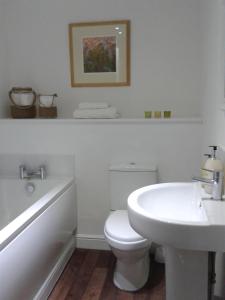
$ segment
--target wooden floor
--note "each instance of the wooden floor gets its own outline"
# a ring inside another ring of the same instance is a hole
[[[76,249],[50,296],[48,300],[67,300],[71,299],[78,300],[161,300],[165,299],[165,285],[164,266],[153,261],[151,263],[151,269],[149,279],[144,288],[137,292],[133,293],[124,292],[116,288],[113,284],[112,278],[115,261],[114,257],[110,251]]]

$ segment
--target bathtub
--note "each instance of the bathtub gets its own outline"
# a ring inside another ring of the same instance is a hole
[[[74,236],[77,224],[76,217],[75,186],[73,178],[48,178],[44,180],[38,180],[0,179],[0,300],[42,300],[47,298],[64,267],[71,255],[75,247],[75,238]]]

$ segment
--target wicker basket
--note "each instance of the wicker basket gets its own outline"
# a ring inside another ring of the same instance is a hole
[[[13,87],[9,92],[9,97],[10,99],[12,104],[10,108],[11,108],[11,114],[12,118],[35,118],[36,116],[36,108],[35,104],[36,100],[36,95],[35,91],[31,90],[33,89],[29,87]],[[19,96],[28,94],[26,95],[28,95],[30,94],[32,98],[29,100],[27,105],[22,105],[20,101],[16,100],[15,96]]]
[[[36,106],[34,105],[30,107],[25,109],[23,108],[21,108],[17,106],[12,105],[11,108],[11,114],[12,118],[35,118],[36,116]]]
[[[31,89],[33,88],[28,87],[24,88],[20,87],[13,87],[9,92],[9,97],[11,101],[11,103],[17,107],[21,108],[22,109],[26,109],[34,105],[36,101],[36,94],[34,90]],[[17,103],[16,99],[14,97],[17,95],[27,95],[32,95],[32,98],[30,103],[26,105],[22,105]]]
[[[57,107],[55,106],[47,107],[39,106],[39,117],[42,118],[57,118]]]

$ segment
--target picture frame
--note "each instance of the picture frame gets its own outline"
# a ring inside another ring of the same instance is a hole
[[[70,62],[71,84],[72,87],[107,87],[130,86],[130,20],[115,20],[113,21],[96,22],[74,23],[69,24],[69,40]]]

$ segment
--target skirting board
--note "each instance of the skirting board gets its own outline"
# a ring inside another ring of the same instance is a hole
[[[77,248],[89,249],[106,250],[110,250],[110,249],[103,235],[93,235],[77,234],[76,236],[76,240]]]

